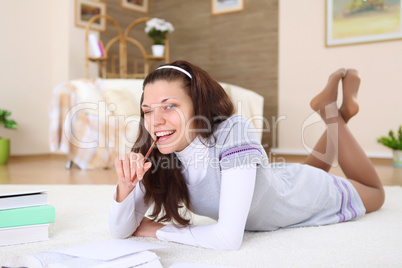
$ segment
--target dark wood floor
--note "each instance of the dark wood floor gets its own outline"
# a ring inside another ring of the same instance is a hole
[[[76,165],[70,169],[66,169],[67,156],[49,154],[50,155],[18,156],[11,157],[7,165],[0,165],[0,184],[116,184],[117,180],[114,169],[103,169],[86,171],[80,170]],[[371,159],[382,180],[384,185],[397,185],[402,186],[402,168],[392,167],[392,159]],[[304,161],[305,156],[293,156],[275,155],[271,157],[271,162],[275,162],[279,163],[286,162],[295,162],[300,163]],[[340,176],[344,176],[339,166],[332,168],[331,173]]]

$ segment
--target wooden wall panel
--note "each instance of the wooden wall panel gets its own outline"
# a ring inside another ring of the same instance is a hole
[[[201,67],[211,74],[216,80],[237,85],[254,91],[265,97],[264,110],[264,116],[270,123],[269,132],[264,133],[263,140],[264,145],[272,146],[272,117],[277,116],[278,102],[278,0],[245,0],[245,7],[244,11],[229,14],[211,15],[211,1],[207,0],[149,0],[149,13],[145,14],[125,9],[120,6],[120,0],[106,0],[108,15],[117,20],[123,31],[134,19],[145,16],[162,18],[172,23],[176,31],[170,35],[171,52],[171,60],[183,59],[191,62]],[[142,27],[131,34],[142,35],[140,39],[150,51],[151,41],[143,32]],[[101,38],[105,41],[117,34],[108,23],[108,31],[101,34]],[[135,52],[129,48],[129,54],[135,54]]]

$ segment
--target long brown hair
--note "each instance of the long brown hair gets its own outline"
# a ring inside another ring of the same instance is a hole
[[[192,75],[191,79],[184,73],[178,70],[171,68],[158,69],[150,73],[145,79],[143,83],[143,91],[147,84],[154,83],[157,81],[164,80],[169,82],[178,80],[182,82],[185,90],[192,100],[194,108],[194,117],[203,119],[194,121],[196,129],[203,129],[197,134],[207,139],[212,137],[217,125],[232,115],[234,111],[234,107],[229,97],[219,83],[212,78],[209,74],[200,68],[188,62],[180,60],[167,64],[182,68]],[[145,203],[152,202],[154,206],[150,217],[159,222],[166,222],[173,221],[174,224],[185,226],[189,224],[190,220],[181,215],[180,210],[183,207],[191,209],[190,199],[186,183],[181,171],[181,164],[174,153],[164,155],[157,150],[153,150],[149,158],[153,165],[150,171],[145,174],[141,183],[145,190]],[[132,149],[132,151],[145,155],[152,143],[152,138],[145,128],[144,114],[141,108],[141,114],[138,137]],[[144,96],[143,92],[141,99],[141,107],[142,105]]]

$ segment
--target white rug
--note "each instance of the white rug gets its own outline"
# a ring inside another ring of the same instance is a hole
[[[163,266],[167,267],[176,262],[217,265],[224,265],[236,267],[402,267],[402,188],[398,186],[386,187],[386,202],[381,210],[367,215],[356,221],[326,226],[288,229],[271,232],[246,232],[241,249],[237,251],[219,251],[159,241],[155,239],[143,238],[129,238],[135,240],[153,243],[167,247],[155,251],[160,258]],[[108,214],[111,200],[115,186],[108,185],[1,185],[2,190],[15,191],[33,189],[49,189],[49,202],[56,207],[56,221],[50,226],[50,240],[46,241],[10,246],[0,247],[0,266],[5,264],[14,256],[90,242],[111,239],[108,230]],[[205,218],[196,218],[197,223],[206,223]]]

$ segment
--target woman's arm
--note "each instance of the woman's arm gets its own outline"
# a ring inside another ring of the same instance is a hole
[[[183,228],[177,228],[172,225],[165,226],[157,231],[156,235],[159,240],[170,241],[202,247],[225,250],[236,250],[240,248],[242,241],[247,218],[253,196],[256,176],[256,167],[251,165],[229,169],[222,172],[221,189],[219,208],[219,219],[217,223],[213,224],[196,226],[194,225]]]
[[[116,239],[125,238],[132,236],[134,232],[140,224],[148,208],[144,201],[144,193],[138,183],[135,188],[128,195],[125,199],[121,202],[116,201],[117,193],[117,189],[112,201],[109,217],[109,227],[112,238]]]

